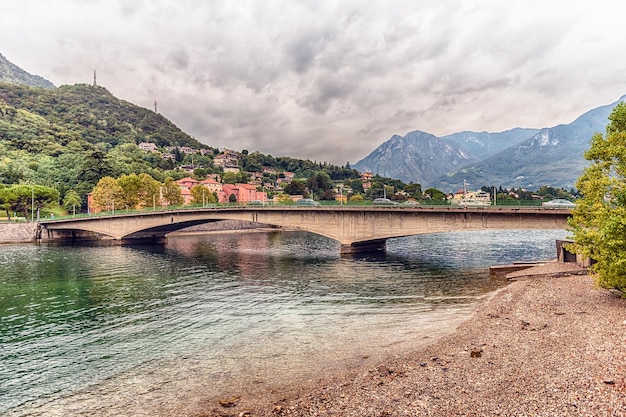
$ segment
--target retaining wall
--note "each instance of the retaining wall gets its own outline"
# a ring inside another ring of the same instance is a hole
[[[0,243],[31,243],[36,241],[38,227],[38,223],[0,223]]]

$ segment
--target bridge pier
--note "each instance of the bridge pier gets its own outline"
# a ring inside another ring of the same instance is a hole
[[[376,240],[363,241],[357,242],[353,242],[349,244],[341,244],[340,254],[349,254],[369,252],[377,252],[386,250],[386,239],[378,239]]]

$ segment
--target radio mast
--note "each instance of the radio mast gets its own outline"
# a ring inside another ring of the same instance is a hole
[[[97,86],[96,77],[96,71],[94,68],[93,79],[93,86],[95,87]]]

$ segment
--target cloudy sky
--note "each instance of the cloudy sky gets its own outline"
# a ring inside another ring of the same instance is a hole
[[[0,53],[15,64],[56,84],[92,83],[95,68],[98,82],[118,97],[150,109],[157,100],[159,112],[200,141],[212,146],[313,159],[341,164],[357,162],[393,135],[422,130],[439,136],[464,130],[497,132],[516,127],[547,127],[570,122],[587,110],[616,101],[626,92],[626,45],[623,20],[626,4],[620,0],[418,0],[406,1],[382,0],[1,0],[0,5]]]

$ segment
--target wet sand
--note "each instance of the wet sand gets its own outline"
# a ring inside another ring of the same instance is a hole
[[[626,300],[619,294],[596,288],[592,278],[570,269],[559,270],[558,266],[549,265],[514,274],[514,282],[500,290],[469,319],[461,324],[454,332],[435,341],[427,347],[399,354],[384,361],[358,369],[340,370],[300,386],[282,387],[257,393],[233,392],[231,396],[199,402],[189,416],[495,416],[626,416]]]

